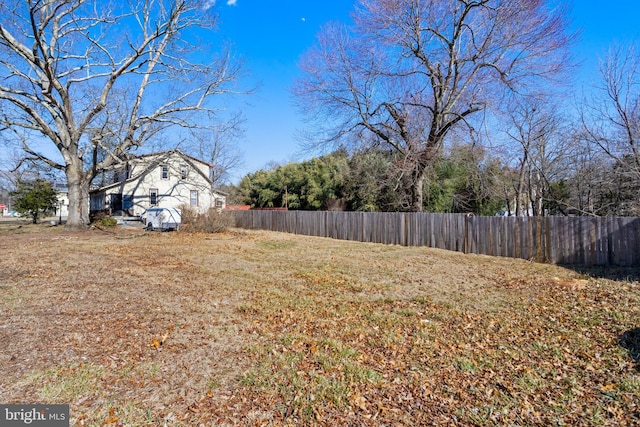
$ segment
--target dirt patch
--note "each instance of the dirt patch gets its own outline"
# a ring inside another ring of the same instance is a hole
[[[640,381],[636,368],[636,354],[620,345],[620,335],[639,327],[640,285],[636,282],[590,278],[562,268],[516,260],[466,255],[436,250],[339,241],[276,233],[235,230],[224,234],[148,233],[137,229],[90,230],[85,233],[65,233],[61,227],[23,232],[0,230],[0,402],[71,403],[72,425],[286,425],[312,424],[412,425],[430,422],[457,424],[606,424],[612,422],[639,422]]]

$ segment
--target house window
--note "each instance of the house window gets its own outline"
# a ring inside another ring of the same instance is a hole
[[[192,190],[190,193],[190,205],[193,206],[198,206],[198,191]]]
[[[188,166],[186,165],[182,165],[181,168],[181,179],[187,179],[188,173]]]
[[[222,208],[223,206],[223,199],[221,198],[216,198],[215,203],[216,208]]]
[[[158,203],[158,189],[150,189],[150,197],[149,202],[150,206],[156,206]]]
[[[168,165],[161,165],[161,179],[165,180],[169,179],[169,169]]]

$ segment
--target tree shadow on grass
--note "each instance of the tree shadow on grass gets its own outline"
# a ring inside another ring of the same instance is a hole
[[[608,279],[608,280],[619,281],[640,282],[640,268],[636,267],[592,267],[578,266],[562,265],[565,267],[573,270],[579,273],[590,277]]]
[[[640,372],[640,328],[634,328],[623,333],[619,338],[619,343],[622,348],[626,349],[630,356],[636,364],[636,370]]]

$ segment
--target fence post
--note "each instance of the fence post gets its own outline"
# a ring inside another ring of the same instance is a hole
[[[543,217],[540,215],[536,215],[536,234],[535,238],[536,252],[536,262],[544,262],[543,254],[542,239],[542,221]]]
[[[463,247],[463,251],[464,255],[469,253],[469,215],[465,215],[464,218],[464,230]]]
[[[550,221],[551,221],[550,217],[546,216],[545,219],[545,231],[544,229],[545,235],[545,262],[553,262],[555,261],[552,261],[551,249],[551,244],[550,225]]]

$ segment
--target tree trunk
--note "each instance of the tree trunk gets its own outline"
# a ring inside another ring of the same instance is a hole
[[[412,172],[411,190],[410,188],[411,196],[411,201],[410,210],[413,212],[423,212],[423,190],[424,182],[426,175],[426,167],[420,167]]]
[[[544,209],[544,202],[542,190],[538,187],[536,194],[535,202],[534,207],[534,215],[537,216],[545,216]]]
[[[516,198],[515,215],[516,217],[523,216],[522,212],[523,206],[523,200],[525,177],[525,172],[526,156],[521,162],[520,168],[516,190]]]
[[[67,165],[66,173],[68,188],[69,205],[67,222],[64,229],[73,230],[84,230],[88,226],[90,221],[89,216],[89,183],[83,170],[82,162],[80,160]]]

